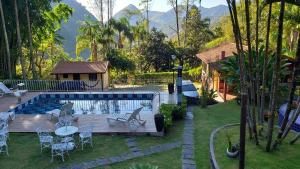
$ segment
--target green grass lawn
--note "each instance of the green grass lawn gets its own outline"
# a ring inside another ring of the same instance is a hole
[[[197,168],[202,169],[210,169],[209,148],[209,137],[212,130],[222,125],[231,123],[235,123],[239,122],[240,112],[240,107],[234,102],[227,102],[227,103],[211,106],[206,109],[195,108],[194,112],[196,128],[195,129],[196,158]],[[299,142],[292,146],[286,143],[282,144],[278,149],[280,150],[269,153],[264,152],[265,144],[265,139],[260,138],[261,146],[257,146],[251,141],[247,137],[246,144],[246,168],[251,169],[292,169],[299,168],[300,163],[299,159],[300,155],[300,144]],[[238,143],[239,137],[239,126],[220,131],[216,136],[215,144],[216,156],[217,160],[219,164],[222,169],[234,169],[238,168],[238,160],[236,159],[233,160],[226,157],[226,153],[227,143],[226,133],[230,133],[233,137],[232,139],[234,143]]]
[[[4,154],[0,154],[0,169],[14,169],[55,168],[70,164],[83,162],[117,155],[128,152],[130,152],[125,142],[125,136],[115,135],[116,136],[102,135],[94,135],[94,148],[86,147],[82,152],[80,148],[70,153],[70,158],[66,157],[66,162],[62,163],[60,159],[56,158],[53,163],[50,163],[51,155],[49,149],[40,154],[40,151],[37,134],[19,133],[10,134],[9,147],[10,156],[8,157]],[[210,169],[209,148],[209,137],[213,129],[225,124],[239,122],[240,110],[239,106],[234,102],[226,102],[228,103],[219,104],[203,109],[198,106],[194,107],[195,143],[195,158],[198,169]],[[297,168],[300,164],[299,160],[300,154],[300,142],[292,146],[285,143],[281,146],[279,150],[271,153],[266,153],[263,146],[256,146],[247,139],[247,156],[246,164],[248,169],[292,169]],[[169,168],[174,169],[181,168],[181,148],[177,148],[172,150],[160,153],[115,164],[100,168],[109,169],[127,168],[135,163],[149,163],[157,166],[161,169]],[[184,121],[178,121],[172,126],[164,137],[140,136],[136,136],[136,141],[139,148],[145,149],[151,146],[183,140],[182,139]],[[238,164],[238,160],[228,159],[225,154],[227,144],[225,135],[226,131],[222,130],[216,137],[215,143],[217,160],[223,169],[236,169]],[[234,127],[227,130],[233,134],[233,141],[238,143],[238,127]],[[261,145],[266,145],[263,141]]]
[[[125,142],[125,136],[115,135],[116,136],[102,135],[95,135],[93,138],[93,148],[91,148],[87,145],[83,152],[80,147],[70,153],[70,159],[68,156],[63,163],[59,157],[55,158],[53,163],[50,162],[51,158],[51,154],[50,150],[44,149],[43,153],[40,152],[40,149],[37,134],[33,133],[11,133],[8,143],[9,147],[9,156],[7,157],[4,153],[0,155],[0,169],[17,169],[21,168],[23,169],[46,168],[55,168],[70,164],[84,162],[94,160],[100,158],[104,158],[122,154],[130,151]],[[177,148],[166,152],[155,154],[143,158],[139,158],[105,167],[103,168],[128,168],[134,163],[148,163],[159,166],[160,168],[164,168],[169,165],[169,161],[174,161],[174,168],[181,168],[181,148]],[[163,137],[141,136],[136,136],[136,141],[139,148],[144,149],[156,145],[178,141],[179,140],[180,142],[183,129],[183,121],[175,122],[167,134]],[[172,156],[168,155],[172,153]]]

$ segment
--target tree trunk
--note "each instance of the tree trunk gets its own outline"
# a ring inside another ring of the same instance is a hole
[[[23,54],[22,49],[22,43],[20,30],[19,19],[18,11],[17,0],[14,0],[14,4],[15,16],[16,25],[17,37],[18,51],[20,56],[20,60],[22,72],[22,76],[23,80],[26,80],[26,74],[25,63]]]
[[[26,11],[27,25],[28,29],[29,41],[29,55],[31,66],[32,71],[33,79],[37,79],[38,78],[36,70],[35,62],[35,58],[33,54],[33,43],[32,41],[33,37],[32,39],[31,23],[30,19],[29,12],[28,0],[25,0],[26,6]]]
[[[109,24],[110,16],[110,0],[107,0],[107,16],[108,20],[107,20]]]
[[[149,23],[150,25],[149,16],[149,0],[147,0],[146,5],[146,13],[147,17],[146,15],[147,19],[147,31],[149,34],[150,30],[150,26]]]
[[[246,130],[247,110],[247,94],[245,86],[246,79],[245,78],[245,60],[242,41],[238,19],[237,13],[236,4],[235,0],[227,0],[228,8],[230,12],[231,21],[232,21],[233,32],[235,37],[236,45],[237,50],[240,57],[239,62],[240,71],[241,95],[241,106],[240,127],[240,142],[239,165],[239,169],[244,169],[245,167],[245,146]]]
[[[104,21],[103,10],[103,0],[100,0],[100,20],[102,27],[104,25]]]
[[[300,101],[299,103],[300,98],[298,98],[298,105],[297,109],[296,109],[294,114],[288,123],[286,128],[284,132],[283,131],[282,140],[284,140],[290,131],[292,127],[292,126],[296,121],[298,118],[300,114]]]
[[[300,137],[300,133],[298,133],[292,140],[291,142],[290,140],[290,144],[294,144]]]
[[[186,47],[187,35],[187,23],[189,15],[189,0],[187,0],[186,3],[186,13],[185,24],[184,39],[184,47]]]
[[[283,0],[281,0],[280,11],[279,21],[278,26],[277,48],[276,53],[276,60],[274,66],[272,85],[273,84],[271,95],[271,101],[270,108],[271,116],[268,121],[267,143],[266,147],[266,151],[269,152],[270,150],[272,141],[274,126],[275,111],[277,100],[276,98],[278,91],[279,75],[281,58],[282,46],[283,26],[284,17],[285,7],[285,1]]]
[[[180,34],[179,19],[179,15],[178,4],[178,0],[175,0],[175,8],[176,22],[176,26],[177,30],[176,28],[177,32],[178,46],[181,46],[180,39]]]
[[[261,122],[259,123],[263,124],[264,122],[264,113],[265,99],[266,85],[267,79],[266,81],[267,65],[267,61],[269,53],[269,46],[270,28],[271,24],[272,8],[272,3],[269,4],[269,9],[267,25],[266,41],[266,45],[265,54],[263,65],[263,72],[262,83],[261,96],[260,113],[259,112]]]
[[[260,125],[262,125],[261,121],[264,121],[260,119],[262,118],[261,117],[259,113],[260,103],[261,105],[260,94],[260,81],[261,79],[259,69],[260,71],[259,56],[259,21],[260,23],[259,16],[259,0],[256,0],[256,32],[256,37],[255,41],[256,47],[256,78],[256,102],[257,106],[258,120]]]
[[[92,61],[94,62],[97,61],[97,44],[95,38],[93,41],[92,47],[93,45],[93,56],[92,59],[93,57]]]
[[[6,24],[3,11],[2,0],[0,0],[0,12],[1,18],[3,29],[4,37],[6,46],[7,58],[7,62],[9,79],[12,79],[12,75],[11,62],[11,58],[8,39],[6,28]]]
[[[299,66],[300,64],[300,38],[298,38],[298,43],[296,55],[296,59],[293,65],[292,80],[291,88],[290,89],[289,94],[289,98],[286,111],[284,116],[284,120],[283,121],[277,137],[277,139],[273,145],[274,150],[276,148],[278,144],[282,144],[281,143],[285,137],[285,135],[283,138],[283,134],[287,131],[287,125],[289,120],[290,112],[291,114],[292,105],[295,93],[297,83],[296,79],[299,74],[300,70]]]
[[[253,76],[254,78],[253,65],[254,67],[253,62],[252,50],[251,41],[251,30],[250,23],[249,4],[249,0],[245,0],[245,10],[246,20],[247,38],[248,52],[249,70],[249,76],[250,80],[249,84],[250,96],[250,105],[248,106],[251,106],[252,118],[252,128],[256,144],[257,145],[259,145],[258,137],[256,127],[256,115],[255,98],[254,81]]]

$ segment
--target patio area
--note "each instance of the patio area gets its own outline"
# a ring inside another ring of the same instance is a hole
[[[140,134],[151,133],[157,133],[154,120],[154,116],[158,111],[159,104],[164,103],[176,103],[175,95],[170,95],[164,92],[160,92],[160,97],[153,99],[153,113],[140,113],[141,119],[146,121],[146,125],[138,127],[135,131],[131,129],[126,125],[119,124],[112,126],[110,126],[107,121],[108,114],[102,114],[78,115],[78,121],[73,122],[72,125],[78,127],[80,132],[81,126],[92,125],[93,127],[93,133],[101,133],[105,134],[112,133],[136,133]],[[36,128],[40,128],[45,131],[47,130],[54,131],[57,120],[48,120],[47,115],[41,114],[17,114],[14,120],[9,122],[9,132],[36,132]],[[17,106],[17,101],[16,97],[12,96],[7,96],[0,98],[0,112],[5,112]],[[40,94],[40,92],[28,92],[26,95],[22,96],[22,101],[20,104],[24,103]]]

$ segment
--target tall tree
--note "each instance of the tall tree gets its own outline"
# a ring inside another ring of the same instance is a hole
[[[18,48],[18,52],[20,56],[20,60],[22,72],[22,76],[25,81],[26,79],[26,75],[25,62],[22,50],[22,42],[20,30],[19,18],[17,0],[14,0],[14,4],[15,16],[16,26],[17,38]]]
[[[31,24],[29,9],[29,7],[28,0],[25,0],[26,15],[27,23],[28,34],[29,48],[29,55],[30,63],[33,79],[37,79],[38,78],[37,76],[35,62],[35,58],[33,54],[33,44]]]
[[[249,84],[250,98],[249,102],[251,107],[252,117],[252,127],[255,139],[257,145],[259,144],[258,139],[256,127],[256,116],[255,97],[254,82],[253,78],[254,76],[253,65],[253,57],[252,52],[248,52],[249,71],[249,77],[250,81]],[[250,20],[250,16],[249,7],[250,3],[249,0],[245,0],[245,9],[246,23],[246,27],[247,41],[248,51],[252,51],[251,38],[251,33]]]
[[[11,62],[11,57],[10,52],[8,39],[6,27],[6,24],[4,16],[3,8],[2,4],[2,0],[0,0],[0,12],[3,29],[3,32],[5,41],[7,56],[7,60],[9,79],[12,79],[12,75]]]
[[[184,34],[184,48],[186,46],[187,36],[187,21],[189,16],[189,12],[190,0],[186,0],[185,5],[186,3],[186,10],[185,11],[186,13],[184,25],[185,29]]]
[[[239,23],[238,17],[237,13],[236,2],[235,0],[227,0],[228,8],[229,9],[232,26],[233,32],[235,38],[236,46],[238,52],[239,58],[240,78],[241,102],[241,106],[240,127],[240,140],[239,169],[244,169],[245,167],[245,145],[246,131],[247,111],[247,100],[248,100],[247,96],[247,92],[245,86],[246,82],[245,75],[245,59],[241,33]]]
[[[280,65],[282,50],[282,42],[283,30],[283,26],[285,7],[285,0],[281,0],[280,9],[280,14],[278,22],[278,27],[277,42],[276,57],[276,61],[275,61],[273,74],[272,85],[271,97],[270,108],[271,116],[268,121],[267,143],[266,147],[266,151],[269,152],[271,147],[273,135],[274,125],[275,111],[277,101],[276,97],[278,92],[279,74],[280,69]]]
[[[150,4],[152,0],[141,0],[140,6],[141,5],[142,5],[144,10],[145,12],[146,10],[146,28],[148,29],[146,29],[149,34],[150,28],[150,23],[149,16]]]
[[[291,127],[292,126],[288,126],[288,122],[292,120],[293,120],[290,116],[295,95],[296,88],[297,82],[297,76],[299,76],[300,72],[300,66],[299,68],[300,62],[300,38],[298,38],[298,43],[295,61],[294,60],[292,76],[291,78],[292,80],[290,88],[287,106],[282,124],[278,133],[277,139],[274,143],[273,146],[274,150],[277,146],[277,145],[281,143],[284,138],[285,140],[285,138]],[[296,117],[295,119],[297,119]]]
[[[168,0],[168,1],[172,7],[174,11],[176,19],[176,32],[177,36],[178,46],[181,46],[180,37],[180,33],[179,18],[179,11],[178,4],[178,0]]]
[[[269,6],[268,14],[266,35],[266,44],[265,55],[263,63],[263,69],[262,82],[261,99],[259,114],[260,118],[260,124],[263,124],[264,122],[263,116],[264,116],[265,101],[266,85],[267,81],[266,77],[267,71],[267,61],[269,54],[269,47],[270,33],[271,25],[272,7],[272,3],[270,3]]]

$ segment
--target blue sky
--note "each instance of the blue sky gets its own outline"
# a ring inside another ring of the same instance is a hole
[[[121,10],[125,7],[130,4],[132,4],[138,7],[139,7],[140,1],[141,0],[115,0],[114,14]],[[167,2],[169,1],[165,0],[152,0],[151,5],[151,10],[160,11],[166,11],[170,9],[171,7]],[[202,1],[201,5],[208,8],[223,4],[226,5],[226,0],[202,0]],[[91,0],[76,0],[79,2],[83,5],[89,8],[89,1]],[[183,0],[179,0],[180,4],[182,1]]]

